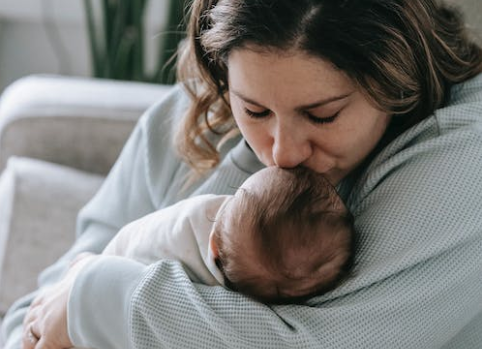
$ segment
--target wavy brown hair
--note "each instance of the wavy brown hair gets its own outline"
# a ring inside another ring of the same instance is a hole
[[[198,174],[215,167],[219,161],[217,146],[235,133],[236,129],[226,97],[228,89],[228,55],[236,48],[259,47],[277,52],[297,50],[329,61],[348,75],[359,88],[378,108],[398,117],[402,122],[397,134],[427,117],[449,100],[451,87],[476,75],[482,71],[482,49],[469,38],[460,12],[455,8],[433,0],[194,0],[191,7],[187,41],[180,51],[178,78],[185,83],[193,101],[185,116],[176,138],[178,151]]]

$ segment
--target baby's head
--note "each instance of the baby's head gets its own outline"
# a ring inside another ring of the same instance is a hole
[[[236,193],[225,205],[218,214],[211,237],[211,248],[228,286],[261,301],[273,303],[299,302],[333,289],[351,273],[354,264],[355,236],[353,228],[353,219],[334,189],[324,176],[304,168],[288,169],[269,167],[258,172],[245,181]]]

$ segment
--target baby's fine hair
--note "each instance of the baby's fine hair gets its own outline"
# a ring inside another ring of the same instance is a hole
[[[215,232],[219,244],[220,264],[229,287],[262,301],[272,303],[301,302],[313,296],[332,290],[353,273],[356,236],[353,226],[353,218],[332,186],[324,176],[306,168],[286,169],[273,168],[272,174],[261,189],[251,190],[243,188],[234,214],[229,224],[231,232],[219,231]],[[236,239],[246,234],[250,234],[249,238]],[[307,282],[314,285],[305,288]],[[229,234],[229,238],[223,238],[225,234]],[[246,245],[246,240],[251,242]]]

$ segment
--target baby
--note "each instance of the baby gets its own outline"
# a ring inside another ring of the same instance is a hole
[[[353,267],[356,236],[353,227],[353,219],[334,189],[324,176],[307,169],[284,169],[270,167],[257,172],[246,180],[234,195],[203,195],[184,200],[174,205],[151,214],[124,227],[106,248],[104,254],[122,255],[149,264],[165,258],[180,260],[192,281],[212,285],[223,285],[265,303],[298,303],[333,289],[351,273]]]

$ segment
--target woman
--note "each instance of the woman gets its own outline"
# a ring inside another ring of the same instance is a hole
[[[188,44],[180,66],[188,93],[180,86],[143,117],[101,190],[79,216],[78,241],[64,259],[43,274],[44,283],[52,283],[75,255],[83,251],[100,252],[120,227],[138,217],[189,196],[206,193],[231,193],[246,177],[264,165],[286,167],[304,166],[325,174],[338,188],[355,217],[356,228],[360,233],[360,247],[356,277],[332,293],[311,300],[304,306],[268,307],[221,288],[192,284],[178,263],[165,260],[148,267],[120,258],[94,256],[78,260],[60,284],[38,296],[27,313],[28,301],[15,305],[6,320],[7,333],[11,333],[9,348],[47,348],[64,348],[72,345],[105,349],[157,347],[186,348],[481,348],[482,342],[482,281],[482,182],[478,177],[482,170],[482,75],[482,50],[468,40],[457,13],[431,0],[218,0],[197,0],[193,3]],[[19,323],[26,312],[22,331]],[[172,148],[175,139],[179,153]]]

